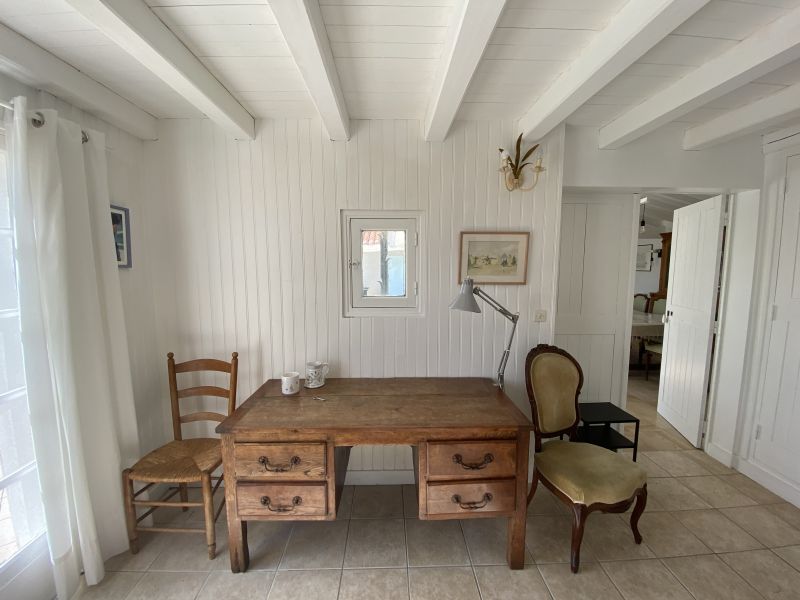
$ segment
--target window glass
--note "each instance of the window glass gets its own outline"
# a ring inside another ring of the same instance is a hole
[[[362,297],[404,297],[406,293],[406,230],[362,230],[361,248],[362,252]]]

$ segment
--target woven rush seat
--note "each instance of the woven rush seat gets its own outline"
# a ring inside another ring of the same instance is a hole
[[[176,440],[154,450],[143,457],[132,467],[129,477],[135,480],[153,482],[193,482],[200,481],[204,472],[209,473],[215,470],[222,463],[220,440],[211,438],[197,438],[184,440]]]
[[[592,444],[556,440],[542,445],[542,451],[535,455],[535,465],[538,472],[574,503],[589,505],[597,503],[614,504],[630,499],[647,481],[646,470],[625,456]]]

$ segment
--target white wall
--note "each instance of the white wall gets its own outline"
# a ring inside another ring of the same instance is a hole
[[[757,189],[761,187],[763,171],[763,159],[760,136],[755,135],[746,137],[702,151],[682,151],[682,138],[685,125],[674,123],[663,127],[616,150],[599,150],[596,128],[567,126],[565,148],[564,185],[572,187],[644,188],[663,188],[692,190],[745,189]]]
[[[240,355],[240,401],[267,379],[289,369],[300,370],[307,359],[329,360],[332,376],[371,377],[443,375],[493,375],[505,341],[508,323],[488,308],[479,316],[447,310],[457,290],[458,237],[461,230],[531,230],[527,286],[487,286],[487,291],[522,316],[507,373],[508,392],[527,413],[522,365],[527,351],[538,343],[552,340],[562,181],[563,128],[543,143],[545,174],[533,192],[507,192],[499,177],[497,148],[512,143],[518,131],[512,122],[456,122],[445,143],[425,143],[421,121],[354,121],[350,142],[330,142],[318,120],[259,121],[256,141],[230,141],[209,120],[162,120],[159,141],[146,144],[148,205],[143,218],[147,238],[133,259],[155,275],[157,344],[151,351],[160,357],[173,350],[179,360],[200,355],[226,357],[235,349]],[[421,284],[425,315],[419,318],[342,318],[339,230],[339,210],[346,208],[420,209],[424,212],[423,255],[426,277]],[[350,470],[395,470],[410,478],[411,464],[409,451],[367,447],[353,450]],[[538,307],[548,310],[548,322],[533,323],[533,313]],[[169,415],[165,404],[162,414],[164,438],[168,438]],[[165,380],[160,372],[152,384],[166,394]]]
[[[639,293],[648,294],[659,291],[659,282],[661,259],[658,255],[654,255],[652,260],[651,271],[635,271],[634,293]],[[660,250],[662,246],[662,241],[659,237],[658,239],[639,239],[636,245],[648,245],[652,244],[654,251]]]

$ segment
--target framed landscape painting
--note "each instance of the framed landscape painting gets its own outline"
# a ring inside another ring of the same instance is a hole
[[[651,244],[637,245],[636,264],[636,271],[646,271],[648,272],[652,270],[652,263],[653,245]]]
[[[529,239],[530,234],[526,232],[461,232],[460,245],[460,256],[459,283],[466,278],[472,278],[476,284],[525,284],[527,280],[527,266]]]

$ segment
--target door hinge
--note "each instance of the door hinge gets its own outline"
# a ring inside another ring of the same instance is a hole
[[[771,319],[772,321],[776,321],[778,316],[778,307],[777,303],[772,305],[772,310]]]
[[[730,212],[726,211],[723,216],[722,223],[723,221],[723,225],[728,226],[730,223]]]
[[[419,284],[415,280],[414,285],[414,295],[417,296],[418,294],[419,288]]]
[[[761,436],[762,431],[762,427],[761,425],[757,425],[755,429],[755,440],[759,440]]]
[[[361,265],[361,261],[353,261],[352,259],[348,259],[348,265],[351,269],[360,267]]]
[[[415,232],[414,245],[416,248],[419,244],[419,232]]]
[[[713,333],[716,335],[720,334],[719,333],[719,321],[715,321],[713,327]]]

